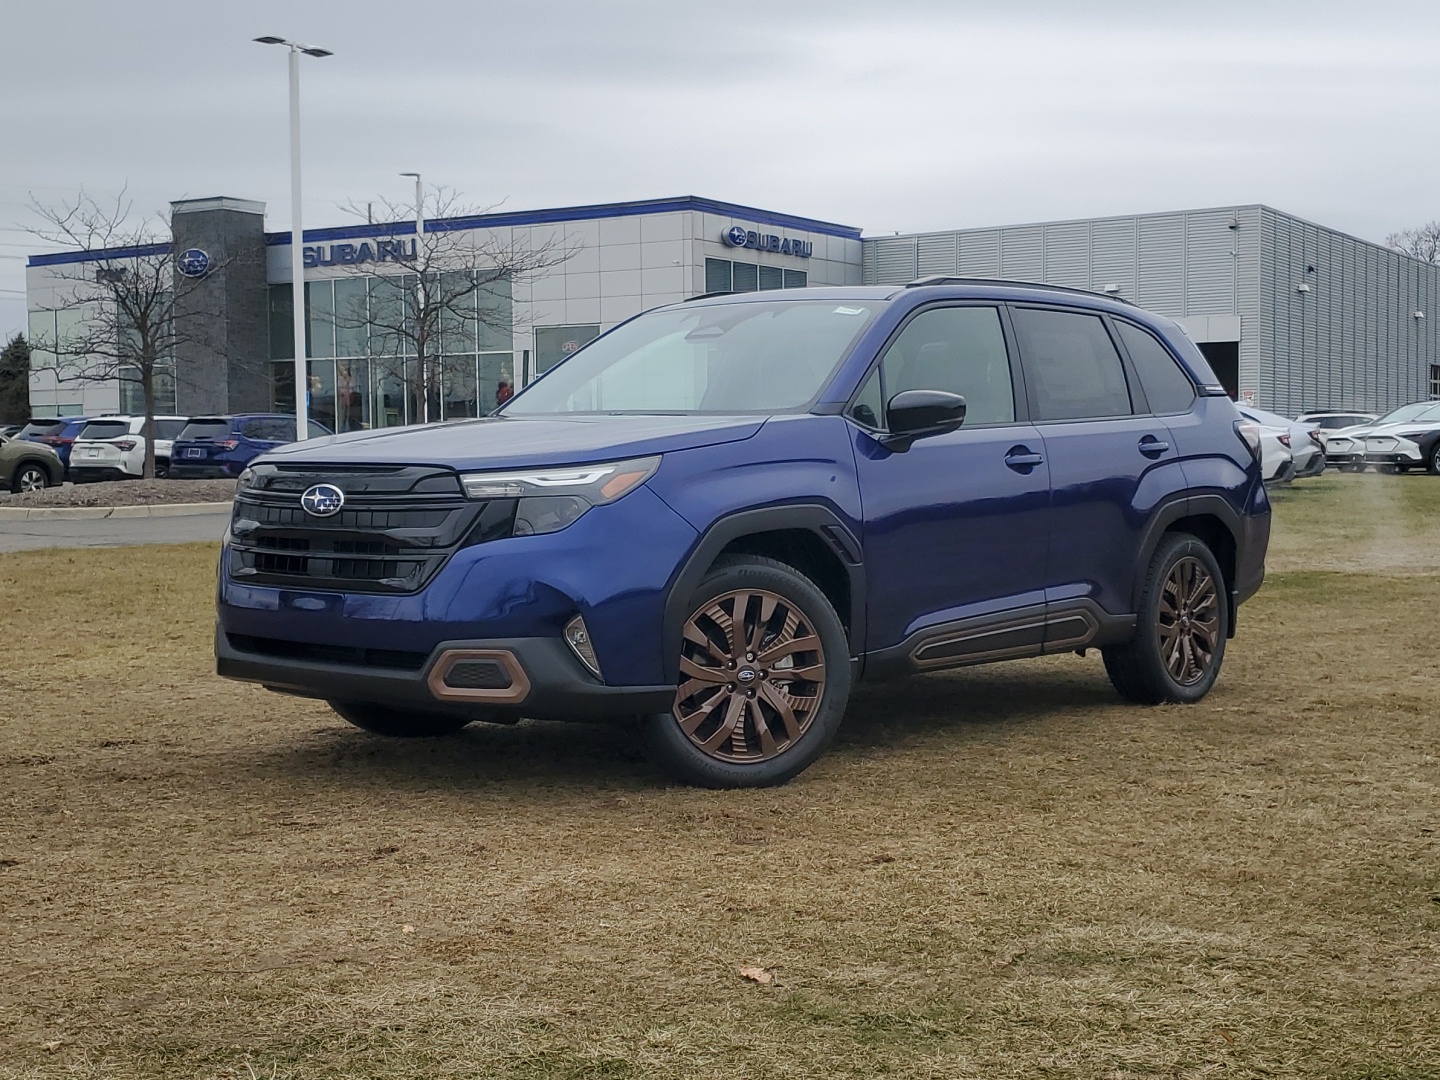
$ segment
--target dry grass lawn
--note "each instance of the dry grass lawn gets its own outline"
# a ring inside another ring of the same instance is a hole
[[[666,785],[615,729],[547,724],[471,728],[454,740],[393,743],[350,729],[323,706],[217,680],[211,673],[213,546],[41,552],[0,556],[0,1077],[558,1077],[1334,1077],[1403,1080],[1440,1077],[1440,779],[1437,758],[1440,479],[1327,476],[1278,496],[1274,574],[1243,616],[1218,689],[1199,707],[1146,709],[1118,704],[1094,653],[943,674],[861,691],[834,750],[801,779],[777,791],[712,793]],[[744,964],[774,973],[768,986],[741,979]]]

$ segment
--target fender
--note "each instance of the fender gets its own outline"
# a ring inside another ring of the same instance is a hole
[[[1161,504],[1152,514],[1141,543],[1131,590],[1131,610],[1138,612],[1145,586],[1150,563],[1164,533],[1171,524],[1183,518],[1208,515],[1217,518],[1231,535],[1236,549],[1236,574],[1245,545],[1244,526],[1240,515],[1224,497],[1214,493],[1189,496],[1181,495]],[[1239,600],[1236,590],[1236,583],[1231,581],[1228,588],[1229,626],[1232,637],[1235,629],[1235,618]]]
[[[851,653],[858,656],[865,631],[865,576],[861,545],[850,529],[829,506],[819,503],[795,503],[739,511],[717,519],[702,535],[672,580],[667,594],[663,624],[664,670],[667,680],[677,680],[683,629],[690,597],[695,593],[705,573],[725,546],[739,538],[760,533],[800,529],[814,534],[841,562],[849,576],[850,594],[849,628]]]

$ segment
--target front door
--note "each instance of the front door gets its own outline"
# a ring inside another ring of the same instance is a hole
[[[1049,479],[1038,431],[1017,417],[1012,365],[1000,311],[989,305],[949,305],[924,308],[912,316],[893,340],[850,411],[865,524],[864,544],[867,573],[867,653],[904,647],[920,664],[955,662],[965,650],[985,652],[993,646],[1011,655],[1040,650],[1040,623],[959,644],[965,625],[986,624],[1022,609],[1042,609]],[[944,390],[964,396],[968,417],[960,430],[919,440],[902,453],[884,447],[884,403],[904,389]]]

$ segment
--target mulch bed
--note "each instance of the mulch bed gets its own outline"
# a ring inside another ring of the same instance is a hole
[[[152,505],[186,503],[224,503],[234,499],[235,481],[225,479],[173,480],[172,479],[97,482],[77,485],[71,484],[24,494],[0,494],[0,506],[21,507],[100,507]]]

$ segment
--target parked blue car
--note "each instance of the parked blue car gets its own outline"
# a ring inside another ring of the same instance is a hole
[[[68,416],[52,418],[33,418],[17,433],[16,438],[44,444],[55,450],[68,474],[69,462],[74,441],[91,418],[87,416]]]
[[[295,441],[296,419],[294,415],[261,413],[221,416],[193,417],[179,435],[172,446],[169,476],[176,478],[237,478],[249,462],[263,453]],[[308,431],[311,438],[331,435],[330,430],[313,421],[308,421]]]
[[[706,297],[644,313],[594,340],[487,418],[448,425],[350,434],[274,450],[242,475],[221,563],[216,651],[220,674],[327,701],[343,719],[390,736],[445,735],[474,720],[637,718],[653,759],[683,781],[725,788],[783,783],[815,761],[836,732],[854,681],[1097,647],[1115,689],[1136,703],[1197,702],[1215,684],[1239,606],[1260,587],[1270,524],[1254,426],[1243,421],[1199,351],[1173,322],[1093,293],[1011,282],[935,278],[906,287],[822,288]]]

